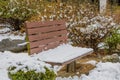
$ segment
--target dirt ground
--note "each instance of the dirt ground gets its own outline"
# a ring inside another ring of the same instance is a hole
[[[80,76],[82,74],[86,74],[86,76],[89,72],[91,70],[95,68],[95,66],[91,64],[84,64],[89,61],[94,60],[98,62],[101,60],[94,54],[90,54],[90,55],[84,57],[79,59],[79,60],[76,61],[76,72],[68,72],[67,74],[66,70],[66,66],[65,66],[58,72],[58,76],[63,77],[74,76],[75,75]]]

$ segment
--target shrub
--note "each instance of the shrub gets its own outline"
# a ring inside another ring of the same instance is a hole
[[[44,63],[40,61],[34,60],[30,60],[29,63],[27,59],[27,61],[25,60],[22,62],[18,62],[14,64],[11,65],[8,69],[8,75],[11,80],[55,80],[56,76],[55,72],[53,70],[50,65]]]
[[[114,62],[112,63],[120,62],[119,55],[115,54],[111,54],[113,55],[108,55],[103,57],[102,60],[104,62]]]
[[[115,52],[119,50],[117,47],[119,44],[120,46],[120,34],[119,29],[117,30],[113,30],[111,34],[110,33],[110,37],[109,35],[105,40],[106,46],[107,46],[106,49],[110,55],[111,54],[114,52]]]
[[[80,21],[82,21],[80,20],[84,18],[82,17],[87,17],[91,18],[95,16],[97,13],[97,9],[94,7],[96,7],[95,5],[91,5],[88,3],[81,4],[75,3],[54,3],[50,2],[52,3],[46,3],[46,6],[45,4],[43,10],[40,11],[39,15],[34,16],[30,19],[28,20],[31,21],[40,21],[53,20],[66,19],[68,23],[68,27],[71,26],[76,23]],[[89,9],[86,8],[90,7],[89,8]]]
[[[55,80],[55,76],[56,76],[54,72],[45,67],[46,72],[45,73],[39,72],[34,71],[36,70],[32,70],[25,72],[21,70],[20,70],[15,73],[10,72],[13,70],[9,70],[9,73],[8,74],[11,80]],[[13,68],[14,68],[14,67],[13,66]]]
[[[74,44],[78,44],[84,46],[93,48],[96,52],[98,48],[99,47],[97,47],[99,43],[103,41],[105,37],[109,35],[113,29],[114,31],[115,27],[116,29],[115,24],[112,19],[111,17],[107,17],[99,15],[97,16],[96,16],[90,19],[86,18],[85,20],[81,21],[81,23],[76,27],[74,27],[74,30],[76,30],[77,34],[74,33],[74,35],[79,35],[74,37],[75,38],[77,39],[75,40],[79,40],[75,42],[78,42]],[[85,27],[81,27],[83,28],[79,27],[83,22],[87,22],[83,24],[85,25]]]
[[[38,14],[39,12],[42,8],[41,6],[43,6],[42,3],[43,5],[44,1],[38,0],[1,0],[0,3],[0,11],[1,9],[0,16],[1,18],[5,19],[5,21],[9,23],[13,26],[15,30],[19,30],[21,25],[23,25],[21,24],[32,16]]]
[[[104,42],[104,39],[108,36],[110,35],[111,31],[117,28],[116,24],[115,24],[113,19],[111,18],[113,17],[99,15],[97,16],[96,16],[90,19],[88,17],[84,17],[84,19],[78,24],[76,25],[78,26],[71,27],[71,30],[73,31],[70,32],[72,36],[71,35],[71,39],[73,43],[73,45],[78,45],[80,46],[93,48],[95,53],[98,53],[99,48],[98,45],[99,43]],[[100,54],[96,54],[98,55]]]

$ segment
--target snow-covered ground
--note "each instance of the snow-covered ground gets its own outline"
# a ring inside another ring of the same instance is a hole
[[[0,29],[0,41],[2,41],[4,39],[8,38],[12,40],[17,39],[25,40],[25,32],[22,37],[21,35],[20,37],[19,33],[20,34],[19,32],[18,35],[17,35],[13,34],[10,33],[10,29],[8,28],[2,28],[4,29]],[[5,34],[3,34],[4,32]],[[8,33],[6,33],[6,32],[7,32]]]
[[[26,53],[19,53],[17,54],[7,51],[3,52],[0,52],[0,80],[10,80],[8,77],[7,73],[8,71],[7,70],[9,66],[17,66],[16,64],[19,63],[23,65],[23,66],[27,66],[30,68],[28,69],[35,70],[41,72],[42,72],[46,71],[44,70],[44,66],[49,67],[47,68],[51,68],[51,65],[45,63],[33,58],[34,57],[30,56]],[[18,65],[17,70],[21,69],[21,66],[20,68]]]
[[[8,33],[6,34],[0,34],[0,41],[4,40],[2,39],[7,39],[8,38],[12,40],[16,39],[20,39],[24,40],[25,38],[25,36],[20,36]]]
[[[34,69],[35,68],[41,71],[44,71],[44,69],[39,67],[42,66],[46,66],[50,68],[51,70],[52,68],[50,67],[52,66],[41,61],[37,58],[38,56],[39,55],[30,56],[26,53],[14,53],[7,51],[3,52],[0,52],[0,80],[10,80],[7,73],[8,72],[7,70],[9,66],[14,65],[17,63],[21,63],[25,65],[29,66],[30,70],[32,68]],[[56,80],[120,80],[120,63],[109,63],[111,62],[103,63],[101,62],[97,63],[94,61],[90,61],[84,64],[91,64],[96,65],[96,68],[89,72],[89,75],[86,75],[84,74],[80,76],[68,77],[64,78],[66,77],[63,78],[61,77],[57,77]],[[23,39],[26,37],[24,36],[20,36],[18,35],[16,36],[12,34],[6,33],[8,34],[0,34],[0,41],[7,38],[14,39]],[[56,71],[59,70],[59,67],[55,67],[56,68],[52,69]]]
[[[86,75],[84,74],[79,77],[77,76],[65,78],[58,77],[56,80],[120,80],[120,63],[109,63],[111,62],[103,63],[99,62],[96,66],[97,67],[93,70],[89,72],[89,75]]]
[[[15,64],[16,63],[21,63],[25,65],[27,65],[31,68],[35,68],[40,70],[43,71],[44,71],[44,69],[39,67],[42,66],[52,67],[48,64],[43,63],[45,62],[38,61],[38,59],[35,59],[34,56],[28,56],[28,54],[26,53],[19,53],[17,54],[7,51],[3,52],[0,52],[0,65],[1,63],[0,68],[0,80],[11,80],[8,77],[7,72],[7,68],[10,66]],[[96,68],[89,72],[89,75],[87,75],[83,74],[82,76],[78,77],[79,76],[69,77],[64,78],[58,77],[55,79],[57,80],[120,80],[120,63],[111,63],[109,62],[105,63],[99,62],[96,66]],[[86,63],[90,64],[88,63],[92,64],[97,62],[94,61],[90,61]]]

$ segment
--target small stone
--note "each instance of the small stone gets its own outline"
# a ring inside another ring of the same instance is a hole
[[[79,72],[76,72],[76,74],[79,74]]]
[[[112,54],[114,55],[110,55],[103,57],[102,61],[105,62],[120,62],[120,60],[118,54]]]

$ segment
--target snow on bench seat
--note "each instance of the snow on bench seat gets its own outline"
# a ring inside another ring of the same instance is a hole
[[[74,47],[68,44],[61,44],[60,46],[56,47],[56,48],[41,52],[38,54],[36,54],[38,59],[49,63],[54,63],[55,65],[55,63],[60,65],[65,64],[67,64],[73,61],[74,61],[79,58],[89,54],[93,52],[93,49],[89,48]]]

